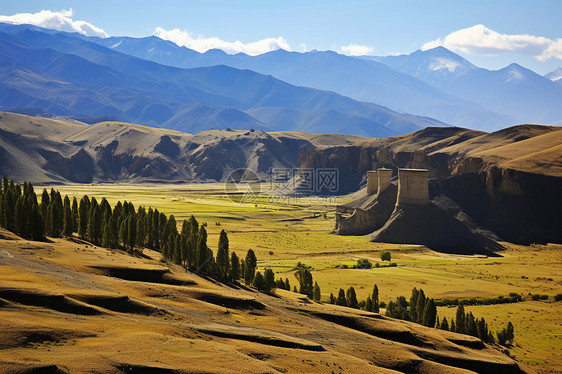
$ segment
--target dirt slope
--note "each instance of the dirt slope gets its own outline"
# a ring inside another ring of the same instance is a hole
[[[461,373],[480,372],[513,373],[527,371],[508,357],[475,338],[437,330],[375,314],[328,305],[317,304],[290,292],[278,291],[276,296],[267,296],[239,286],[226,286],[196,276],[177,267],[168,268],[160,262],[158,253],[147,250],[141,258],[72,241],[56,240],[52,243],[40,243],[21,240],[3,232],[5,239],[0,239],[0,357],[0,372],[21,373],[40,368],[42,372],[185,373],[285,373],[289,372],[340,373],[358,372],[367,373]]]
[[[211,130],[192,135],[176,131],[117,122],[105,122],[89,125],[75,121],[29,116],[0,111],[0,173],[6,173],[18,180],[26,180],[37,183],[56,182],[69,182],[88,183],[102,181],[176,182],[210,180],[223,180],[233,169],[250,168],[265,178],[270,168],[323,167],[338,167],[342,176],[341,194],[355,190],[366,171],[371,169],[373,159],[379,166],[400,167],[428,167],[433,178],[486,170],[493,166],[551,176],[562,176],[562,128],[533,125],[521,125],[489,134],[460,128],[429,128],[407,135],[381,139],[334,134],[323,135],[292,132],[274,132],[231,130]]]

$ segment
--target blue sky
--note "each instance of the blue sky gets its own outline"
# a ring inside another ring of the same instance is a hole
[[[380,55],[410,53],[419,48],[442,45],[462,55],[478,66],[497,69],[515,62],[543,74],[562,66],[562,26],[559,19],[562,12],[562,1],[482,1],[442,0],[410,1],[278,1],[172,1],[168,0],[150,1],[31,1],[21,2],[1,2],[0,16],[12,16],[22,13],[32,13],[39,22],[48,22],[44,16],[38,18],[37,13],[45,9],[57,14],[61,12],[73,22],[84,21],[112,36],[125,35],[138,37],[156,34],[192,48],[203,50],[212,47],[219,47],[231,52],[241,51],[254,54],[277,48],[282,48],[300,51],[315,49],[324,50],[330,49],[341,53]]]

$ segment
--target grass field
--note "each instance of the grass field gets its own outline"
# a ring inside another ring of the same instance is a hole
[[[168,214],[173,214],[181,226],[181,221],[192,214],[201,222],[208,222],[209,247],[215,249],[220,230],[225,229],[229,233],[230,249],[243,256],[250,247],[257,253],[259,268],[271,267],[278,277],[289,278],[291,285],[297,284],[292,270],[299,261],[312,266],[314,279],[321,287],[323,299],[343,288],[354,286],[360,300],[367,296],[375,283],[379,286],[381,301],[387,301],[401,295],[409,297],[412,287],[423,288],[428,297],[445,298],[492,297],[515,292],[524,295],[524,303],[467,307],[477,317],[484,316],[494,332],[511,320],[515,324],[516,344],[509,351],[520,361],[533,365],[541,372],[555,372],[562,364],[562,303],[553,303],[553,296],[562,292],[562,245],[521,246],[505,243],[507,250],[498,257],[448,255],[434,252],[420,246],[371,243],[367,237],[346,237],[329,234],[334,226],[335,205],[349,201],[353,196],[327,200],[302,198],[294,201],[271,201],[266,194],[251,202],[237,202],[242,195],[226,196],[223,183],[210,184],[167,185],[70,185],[57,187],[63,194],[80,197],[85,194],[98,198],[106,197],[112,205],[119,200],[132,201],[136,207],[140,205],[150,206]],[[366,270],[336,268],[336,265],[352,265],[360,258],[368,258],[372,263],[380,262],[379,253],[383,250],[389,250],[398,267],[383,267]],[[549,294],[548,301],[532,301],[530,294]],[[449,317],[455,313],[455,308],[439,308],[439,315]]]

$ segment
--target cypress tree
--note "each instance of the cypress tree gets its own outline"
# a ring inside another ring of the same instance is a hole
[[[319,302],[321,298],[321,291],[319,286],[317,282],[314,283],[313,292],[313,297],[312,297],[314,301]]]
[[[146,212],[145,208],[141,206],[142,207],[138,207],[136,219],[137,218],[136,224],[137,224],[136,232],[137,230],[137,236],[136,240],[137,244],[140,248],[145,246],[147,233],[146,232],[147,225],[146,224]],[[180,257],[180,265],[181,263],[181,255]]]
[[[14,226],[12,231],[21,236],[23,236],[22,233],[24,216],[23,205],[23,200],[21,196],[17,198],[14,210],[15,215],[14,216]]]
[[[150,248],[154,248],[154,243],[153,222],[153,211],[151,207],[149,207],[147,211],[146,224],[146,246]]]
[[[5,190],[6,191],[3,195],[4,200],[3,202],[3,206],[5,225],[6,229],[13,232],[15,228],[15,203],[16,205],[15,196],[15,191],[13,185],[13,181],[9,181],[11,182]]]
[[[372,312],[373,310],[373,303],[370,295],[368,295],[365,301],[365,310],[368,311]]]
[[[51,197],[51,201],[50,205],[53,205],[51,220],[52,218],[52,227],[53,231],[52,233],[54,237],[60,237],[63,229],[64,211],[63,203],[62,198],[60,192],[56,191],[52,189]]]
[[[471,311],[469,312],[466,317],[466,334],[477,337],[478,335],[477,326],[475,318]]]
[[[207,236],[206,229],[202,225],[199,233],[197,249],[197,271],[206,274],[206,269],[207,265],[210,260],[208,257]]]
[[[71,209],[72,211],[72,222],[73,226],[72,231],[74,232],[78,232],[78,218],[79,214],[78,209],[78,205],[76,197],[73,197]]]
[[[420,288],[416,302],[416,319],[411,320],[420,324],[423,324],[424,312],[425,307],[426,303],[426,299],[424,291]],[[413,309],[411,305],[410,310]]]
[[[95,198],[92,198],[91,200],[87,233],[88,231],[88,237],[91,242],[96,245],[99,245],[102,238],[102,219],[103,221],[102,213],[102,209]]]
[[[506,341],[512,344],[514,340],[514,327],[510,320],[507,325],[506,332]]]
[[[182,263],[182,257],[181,242],[181,238],[179,234],[176,234],[175,237],[174,253],[174,257],[173,260],[175,264],[181,265]]]
[[[34,189],[31,183],[28,183],[28,187],[26,195],[24,197],[24,207],[26,214],[25,220],[24,221],[27,238],[34,238],[34,229],[33,225],[36,220],[34,207],[38,208],[37,197],[35,193]],[[40,239],[43,239],[43,234],[41,234]],[[41,225],[41,231],[43,230]]]
[[[338,293],[338,296],[336,300],[336,305],[345,306],[347,306],[347,302],[345,292],[341,287]]]
[[[231,254],[231,258],[230,263],[231,263],[229,280],[234,282],[237,281],[240,277],[240,264],[239,259],[234,250]]]
[[[466,331],[465,324],[465,312],[463,304],[461,303],[457,308],[456,314],[455,325],[455,331],[459,333],[463,333],[463,335]]]
[[[116,219],[116,223],[119,224],[120,224],[123,217],[123,204],[120,202],[122,201],[118,201],[113,210],[112,214]]]
[[[198,222],[192,214],[189,220],[189,232],[187,244],[188,260],[188,267],[193,270],[196,266],[197,260],[197,241],[199,234],[199,226]],[[244,271],[242,270],[241,274],[244,275]]]
[[[88,196],[84,195],[80,201],[79,208],[78,225],[79,227],[78,232],[79,236],[83,239],[87,239],[87,231],[89,223],[89,217],[90,205],[91,203]]]
[[[32,199],[29,193],[30,184],[27,184],[27,186],[24,190],[24,194],[21,198],[22,209],[23,215],[20,220],[20,235],[23,237],[28,239],[31,238],[31,233],[32,229],[31,225],[32,213]]]
[[[244,263],[245,268],[244,279],[246,284],[248,285],[252,285],[254,280],[255,270],[257,266],[257,260],[253,250],[249,249],[246,256]]]
[[[348,307],[355,308],[357,309],[358,307],[358,303],[355,290],[354,287],[349,287],[346,294],[346,302]]]
[[[220,233],[216,258],[217,272],[218,278],[224,281],[228,279],[229,269],[230,266],[229,261],[229,240],[227,234],[223,228]]]
[[[275,279],[273,271],[271,269],[267,268],[264,272],[264,282],[263,291],[267,293],[270,293],[275,287]]]
[[[125,219],[122,219],[120,224],[119,227],[119,241],[122,245],[125,249],[128,242],[129,242],[128,235],[128,225],[127,218],[123,218]]]
[[[40,206],[41,213],[43,218],[46,219],[48,218],[48,207],[50,203],[50,198],[49,194],[46,189],[43,189],[41,200],[41,208]]]
[[[295,276],[299,282],[300,287],[299,292],[306,295],[312,299],[313,297],[313,279],[312,275],[309,270],[305,266],[300,266],[295,274]]]
[[[103,246],[109,248],[117,248],[118,244],[118,232],[115,215],[113,213],[107,222],[105,223],[104,227],[102,243]]]
[[[254,280],[254,285],[258,290],[263,291],[264,289],[264,278],[262,274],[258,271],[255,275]]]
[[[372,312],[378,313],[380,312],[379,295],[379,291],[377,286],[375,283],[373,290],[371,299],[373,304]]]
[[[288,278],[285,278],[285,290],[289,291],[291,290],[290,283]]]
[[[336,304],[336,299],[334,295],[332,294],[334,293],[330,293],[329,302],[331,304]]]
[[[130,214],[127,220],[127,244],[129,248],[130,251],[133,251],[135,247],[137,234],[136,229],[137,226],[135,217],[134,213]]]
[[[416,321],[418,320],[417,311],[417,302],[419,294],[418,288],[413,287],[409,303],[410,307],[410,316],[412,321]]]
[[[73,232],[73,224],[72,213],[70,205],[70,204],[69,200],[67,205],[66,202],[68,199],[66,196],[65,200],[64,213],[64,217],[63,234],[68,237],[71,237]]]
[[[3,205],[4,198],[4,194],[0,189],[0,227],[5,227],[5,221]]]
[[[9,187],[9,180],[6,174],[3,175],[2,185],[2,189],[3,193],[6,193],[8,191]]]
[[[182,264],[184,267],[188,267],[189,261],[189,235],[190,229],[189,224],[189,220],[185,219],[183,220],[182,227],[180,236],[181,238],[180,244],[181,246],[181,252]]]
[[[449,331],[449,325],[446,317],[445,316],[441,322],[440,327],[440,329]]]
[[[167,218],[165,214],[161,212],[159,214],[158,220],[158,224],[159,230],[163,231],[162,232],[157,234],[159,234],[159,248],[161,248],[164,246],[169,235],[169,230],[170,226],[168,225],[167,224]]]
[[[451,320],[450,329],[450,331],[455,332],[457,331],[454,320]]]
[[[435,303],[433,299],[430,299],[426,301],[426,305],[424,309],[423,322],[424,325],[430,327],[434,327],[436,323],[437,311]]]
[[[486,323],[484,318],[482,318],[478,320],[477,321],[478,337],[485,342],[488,342],[488,339],[489,335],[487,323]]]
[[[44,222],[42,217],[39,211],[37,204],[32,204],[32,212],[31,217],[32,215],[31,223],[32,221],[31,228],[32,226],[31,237],[34,240],[43,240],[45,236],[44,227]]]

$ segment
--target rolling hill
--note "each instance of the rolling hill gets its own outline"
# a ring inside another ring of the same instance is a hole
[[[278,289],[270,296],[241,285],[220,283],[187,271],[179,266],[160,262],[161,253],[146,249],[140,257],[93,246],[87,242],[56,239],[47,244],[23,240],[1,229],[0,234],[2,269],[0,276],[0,329],[0,370],[4,373],[56,373],[97,371],[115,373],[236,373],[242,368],[247,373],[279,373],[292,371],[321,373],[346,372],[379,373],[419,372],[468,373],[482,372],[523,373],[530,369],[477,338],[432,328],[350,308],[312,302],[306,296]]]

